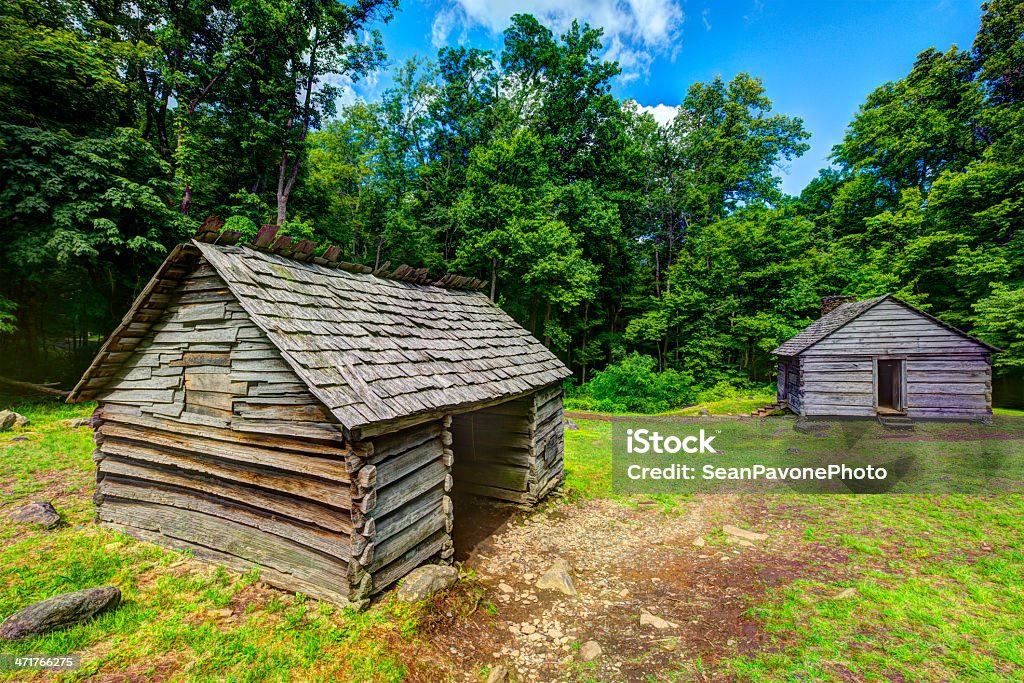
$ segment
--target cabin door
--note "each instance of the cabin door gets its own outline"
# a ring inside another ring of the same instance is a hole
[[[879,412],[903,412],[905,407],[903,391],[904,360],[877,360],[876,405]]]

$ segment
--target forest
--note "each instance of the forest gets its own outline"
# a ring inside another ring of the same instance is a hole
[[[1005,350],[994,361],[998,377],[1018,379],[1024,371],[1024,54],[1024,1],[986,2],[973,46],[925,46],[905,77],[878,86],[860,107],[825,167],[798,198],[781,193],[779,176],[786,163],[807,151],[810,134],[800,117],[777,111],[755,71],[695,84],[679,96],[678,114],[667,126],[612,93],[621,68],[603,57],[602,28],[576,23],[560,36],[530,14],[511,18],[499,53],[452,46],[394,67],[391,85],[377,101],[339,104],[340,85],[368,77],[388,65],[382,38],[398,0],[197,0],[6,0],[0,10],[0,376],[35,382],[73,383],[172,246],[189,238],[208,215],[248,234],[271,222],[289,234],[340,246],[344,259],[377,267],[389,261],[487,280],[487,294],[560,356],[596,397],[628,391],[643,402],[616,408],[661,409],[691,401],[696,393],[773,381],[770,350],[818,317],[821,295],[891,293]]]

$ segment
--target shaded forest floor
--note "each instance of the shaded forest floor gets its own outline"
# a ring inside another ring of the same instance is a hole
[[[483,681],[492,666],[506,665],[517,681],[781,681],[1024,680],[1024,499],[1020,496],[743,496],[621,497],[610,493],[611,423],[587,420],[567,435],[565,495],[530,513],[497,507],[474,549],[464,549],[466,578],[454,591],[412,608],[385,596],[366,612],[357,614],[269,588],[254,574],[238,575],[100,528],[92,524],[91,432],[70,428],[62,420],[88,415],[89,407],[40,406],[23,409],[33,423],[0,439],[0,617],[55,593],[109,583],[122,587],[123,606],[87,624],[0,649],[10,653],[82,654],[83,668],[62,680],[141,681]],[[65,521],[54,531],[31,530],[9,523],[7,515],[26,501],[51,499]],[[534,588],[535,581],[557,555],[573,564],[579,600]],[[767,533],[767,538],[745,546],[722,532],[727,524]],[[603,655],[585,664],[577,656],[581,643],[598,641]],[[662,628],[639,625],[644,609],[668,624]],[[0,672],[0,678],[22,680],[26,675]]]

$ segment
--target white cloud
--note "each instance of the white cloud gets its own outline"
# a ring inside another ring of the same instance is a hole
[[[667,54],[674,57],[681,37],[684,15],[680,0],[517,0],[514,10],[506,0],[447,0],[448,4],[436,14],[432,28],[432,41],[436,47],[444,45],[455,30],[461,30],[463,40],[466,29],[480,26],[496,34],[508,27],[510,17],[516,13],[531,13],[557,33],[564,32],[575,18],[604,30],[608,58],[619,60],[627,80],[648,72],[651,63],[657,56]]]
[[[706,31],[711,31],[712,27],[710,20],[710,8],[705,8],[701,14],[701,18],[704,25]]]
[[[668,105],[660,103],[653,106],[641,105],[638,102],[637,107],[642,112],[650,113],[661,126],[668,126],[675,117],[678,111],[678,106]]]

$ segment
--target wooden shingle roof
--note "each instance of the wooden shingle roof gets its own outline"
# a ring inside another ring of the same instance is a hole
[[[305,263],[246,247],[194,243],[220,275],[257,326],[263,329],[298,375],[343,425],[351,429],[421,413],[514,396],[557,382],[571,374],[563,363],[482,292],[450,289],[393,280]]]
[[[886,294],[878,297],[845,303],[820,318],[805,329],[772,351],[773,355],[789,357],[798,355],[826,338],[850,322],[859,317],[884,300],[891,300],[953,332],[993,352],[999,352],[999,349],[956,328],[890,294]]]
[[[441,413],[461,406],[490,403],[517,396],[559,381],[572,374],[561,361],[482,292],[410,282],[304,262],[242,246],[213,245],[196,241],[186,248],[211,264],[255,324],[264,331],[296,374],[344,427],[357,430],[418,415]],[[71,400],[88,398],[101,392],[104,380],[129,354],[113,360],[106,346],[76,389]],[[121,327],[133,325],[131,318],[146,308],[142,296]]]

